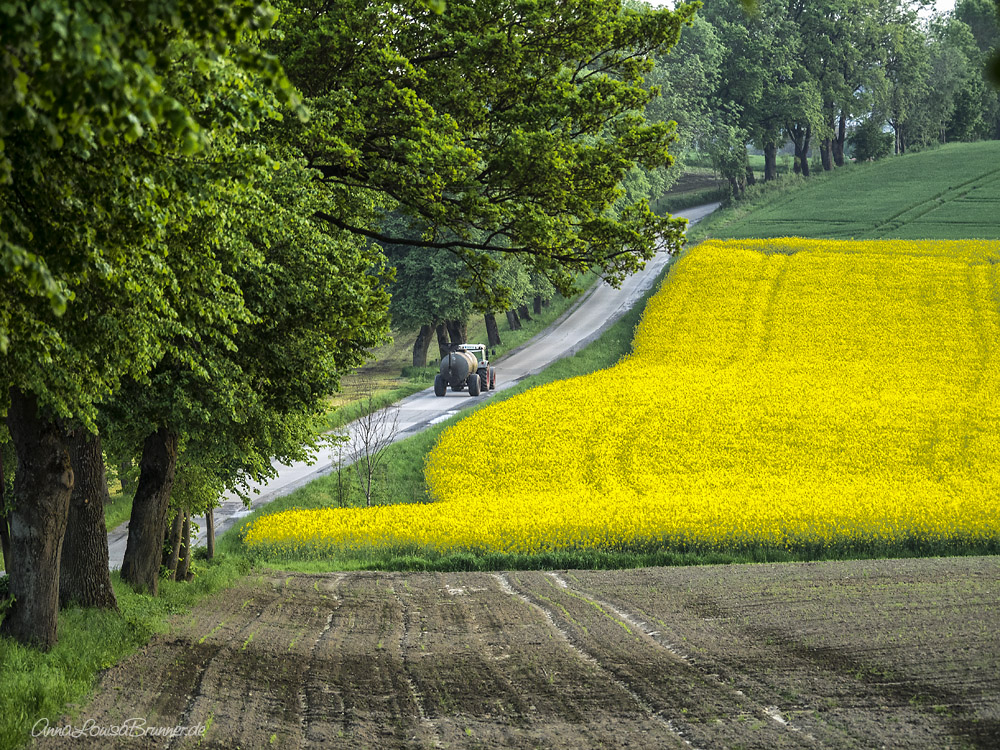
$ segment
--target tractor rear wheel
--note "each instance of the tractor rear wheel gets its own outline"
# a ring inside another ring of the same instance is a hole
[[[480,379],[478,373],[474,372],[469,375],[467,380],[467,384],[470,396],[475,397],[480,396]]]
[[[492,366],[489,370],[489,390],[494,390],[496,387],[496,370]]]
[[[480,381],[480,391],[485,392],[489,390],[489,375],[488,370],[484,368],[479,370],[478,374]]]
[[[447,384],[442,375],[439,374],[435,376],[434,385],[434,392],[436,397],[442,397],[446,394]]]

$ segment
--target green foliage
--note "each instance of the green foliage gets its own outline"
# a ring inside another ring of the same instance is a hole
[[[10,0],[0,10],[3,21],[4,55],[0,69],[0,260],[6,287],[0,307],[0,351],[29,344],[44,357],[59,348],[58,335],[35,300],[46,300],[50,315],[61,315],[78,292],[76,285],[90,274],[105,278],[121,255],[118,242],[133,251],[141,246],[140,224],[173,217],[151,215],[154,201],[164,188],[155,173],[143,172],[144,179],[120,180],[123,153],[139,149],[165,155],[190,154],[205,146],[210,132],[174,88],[164,84],[187,64],[208,79],[226,54],[244,70],[265,82],[281,102],[294,103],[296,98],[275,60],[257,51],[254,42],[273,24],[274,12],[264,4],[236,2],[140,2],[131,4],[127,13],[105,0],[81,3],[58,0]],[[29,323],[13,334],[10,329],[26,314],[12,305],[30,304]],[[264,115],[272,104],[245,99],[242,104]],[[128,242],[122,242],[115,217],[133,232]],[[46,234],[56,234],[60,254],[47,247]],[[233,124],[242,123],[245,109],[234,109]],[[104,227],[118,230],[107,237]]]
[[[283,38],[272,46],[314,114],[307,125],[291,124],[286,135],[323,174],[331,208],[321,214],[331,225],[392,243],[402,238],[383,235],[379,217],[351,219],[336,210],[348,196],[390,195],[422,236],[410,245],[454,251],[466,265],[485,308],[502,309],[489,300],[497,253],[520,253],[530,271],[545,274],[557,288],[567,292],[573,272],[599,267],[612,279],[624,278],[663,241],[678,246],[681,226],[653,215],[643,200],[620,207],[621,185],[633,165],[666,166],[673,133],[668,124],[648,124],[641,115],[655,94],[644,80],[653,55],[676,42],[681,25],[693,16],[694,6],[682,6],[678,11],[634,12],[606,0],[535,0],[493,3],[451,2],[443,15],[400,11],[397,4],[354,2],[285,4],[281,9]]]
[[[859,124],[848,138],[848,142],[852,149],[853,157],[859,161],[874,161],[888,156],[892,153],[893,139],[891,132],[883,132],[883,121],[873,117]]]
[[[141,377],[162,353],[162,343],[176,333],[176,297],[185,293],[203,294],[206,301],[230,291],[211,284],[212,249],[196,243],[209,224],[227,221],[226,215],[209,216],[221,192],[237,189],[220,185],[206,150],[217,141],[231,141],[266,117],[279,116],[280,102],[295,99],[274,59],[255,51],[254,44],[274,18],[263,6],[225,3],[140,3],[127,13],[98,0],[83,5],[59,0],[7,4],[4,30],[5,55],[0,73],[3,109],[0,113],[0,264],[0,343],[8,352],[0,362],[0,383],[33,393],[58,415],[94,425],[94,404],[116,391],[121,376]],[[169,245],[185,242],[192,253],[185,258],[186,269],[207,268],[201,288],[187,289],[185,276],[163,261]]]
[[[720,66],[724,56],[724,51],[711,24],[699,16],[694,18],[690,26],[682,29],[680,40],[676,46],[656,57],[655,66],[648,76],[650,82],[660,87],[660,95],[649,104],[646,115],[653,122],[675,121],[677,125],[677,142],[673,150],[678,161],[669,169],[659,168],[648,172],[649,192],[652,197],[662,196],[676,180],[683,166],[693,155],[694,149],[711,141],[715,116],[713,109],[713,96],[719,85]]]
[[[325,229],[313,220],[319,189],[313,173],[295,156],[264,142],[249,150],[257,157],[269,146],[267,157],[246,165],[237,150],[220,147],[212,160],[233,185],[238,174],[238,193],[217,200],[238,223],[226,220],[204,228],[191,242],[215,248],[210,265],[190,265],[183,244],[166,258],[186,277],[185,293],[175,301],[180,326],[149,376],[127,381],[105,411],[107,428],[117,446],[137,446],[158,424],[166,424],[183,436],[174,501],[199,513],[212,506],[223,489],[242,492],[248,480],[273,476],[272,458],[288,461],[309,458],[317,446],[313,420],[324,410],[326,396],[336,390],[341,374],[364,363],[370,351],[387,337],[387,275],[381,254],[362,239]],[[214,282],[215,292],[190,295]]]

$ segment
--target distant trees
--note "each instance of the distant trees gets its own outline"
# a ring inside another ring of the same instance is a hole
[[[682,142],[695,141],[701,154],[707,155],[738,196],[756,177],[747,167],[746,148],[753,145],[763,153],[765,182],[777,178],[776,153],[786,142],[794,148],[794,171],[808,176],[812,167],[809,152],[814,150],[824,171],[844,165],[849,133],[863,122],[868,130],[891,130],[895,154],[945,141],[1000,137],[1000,107],[997,94],[981,76],[995,52],[1000,32],[995,4],[986,0],[960,0],[953,13],[924,20],[917,11],[923,5],[915,0],[765,0],[749,3],[732,0],[705,0],[695,33],[685,31],[678,49],[685,48],[686,60],[713,61],[715,44],[727,51],[717,63],[707,113],[698,96],[661,98],[650,110],[652,117],[680,122]],[[881,152],[882,137],[871,133],[859,134],[851,143],[866,143],[865,157]],[[658,60],[651,80],[670,80],[669,67],[683,64],[669,56]]]

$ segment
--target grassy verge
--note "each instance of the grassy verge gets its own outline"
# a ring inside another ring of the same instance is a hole
[[[13,748],[27,743],[36,722],[47,718],[52,726],[65,714],[73,715],[78,703],[87,697],[98,672],[111,666],[144,645],[154,633],[165,631],[167,617],[187,610],[207,595],[231,585],[250,570],[245,559],[230,556],[196,564],[196,578],[190,583],[161,582],[158,598],[137,594],[120,581],[117,572],[112,577],[121,613],[74,608],[61,612],[59,618],[59,643],[50,653],[43,653],[22,646],[7,638],[0,638],[0,742],[0,748]]]
[[[674,193],[667,193],[654,203],[652,207],[655,213],[660,214],[666,213],[675,214],[685,209],[710,203],[725,201],[729,196],[729,190],[725,187],[710,187],[697,190]]]
[[[111,494],[111,502],[105,506],[105,520],[108,531],[116,528],[123,523],[129,520],[131,514],[132,500],[132,493],[124,493],[120,491]]]
[[[438,572],[524,570],[576,570],[707,565],[825,561],[832,560],[889,559],[994,555],[1000,554],[1000,549],[994,544],[930,544],[917,543],[910,545],[896,545],[790,550],[783,547],[758,547],[741,550],[696,549],[688,550],[661,549],[650,551],[569,550],[528,555],[520,554],[458,552],[446,555],[417,549],[392,553],[332,557],[248,556],[260,565],[285,571],[313,573],[349,570],[430,571]]]
[[[361,417],[390,405],[424,389],[433,384],[433,373],[425,377],[419,376],[411,377],[411,382],[395,387],[374,390],[369,394],[360,395],[356,400],[350,400],[326,413],[319,422],[317,428],[319,432],[327,432],[336,430]]]

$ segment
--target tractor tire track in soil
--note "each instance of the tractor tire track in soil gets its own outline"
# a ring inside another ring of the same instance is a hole
[[[134,717],[151,727],[208,726],[202,737],[40,738],[35,747],[224,748],[537,748],[755,748],[1000,747],[1000,638],[995,627],[1000,606],[1000,558],[980,557],[597,571],[414,574],[358,572],[318,575],[270,573],[247,579],[172,620],[170,634],[156,636],[144,650],[103,674],[94,699],[76,717],[53,718],[52,726],[116,726]]]

